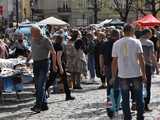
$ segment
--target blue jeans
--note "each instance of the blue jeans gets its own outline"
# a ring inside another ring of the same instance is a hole
[[[119,105],[120,90],[119,89],[119,78],[116,78],[112,86],[110,85],[109,81],[111,80],[112,76],[111,66],[105,66],[105,76],[107,80],[107,96],[110,96],[111,92],[112,87],[113,88],[114,96],[115,105],[116,109],[115,107],[116,111],[118,111]]]
[[[134,97],[137,107],[137,120],[144,120],[143,114],[144,112],[144,105],[143,100],[142,87],[143,89],[142,84],[142,78],[140,77],[136,77],[138,78],[130,78],[124,79],[126,78],[120,78],[120,86],[122,97],[122,107],[124,116],[124,120],[130,120],[132,119],[130,109],[130,93],[129,95],[130,87],[131,83],[133,87]]]
[[[110,95],[110,91],[113,86],[110,85],[109,82],[111,80],[112,76],[111,66],[105,66],[105,76],[107,80],[107,96]]]
[[[95,55],[89,54],[88,55],[88,69],[90,73],[91,78],[95,78]]]
[[[152,67],[153,66],[147,65],[145,65],[146,74],[147,80],[146,85],[147,95],[144,99],[145,103],[145,107],[148,107],[146,106],[150,103],[151,91],[151,80],[152,76],[151,78],[152,74],[152,69],[151,71]]]
[[[48,70],[49,65],[49,61],[48,59],[44,59],[46,60],[34,61],[33,66],[33,70],[35,83],[36,93],[36,105],[42,106],[42,105],[47,103],[46,95],[45,90],[46,83],[48,76],[48,72],[49,68]]]

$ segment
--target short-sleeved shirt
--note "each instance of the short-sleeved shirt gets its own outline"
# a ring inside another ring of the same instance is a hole
[[[132,37],[125,37],[119,40],[114,43],[112,53],[112,57],[117,57],[118,59],[118,77],[123,78],[133,78],[141,76],[141,72],[138,58],[138,54],[143,53],[143,51],[142,46],[140,41]]]
[[[154,54],[154,43],[150,40],[141,40],[142,47],[143,49],[143,53],[146,65],[147,64],[148,65],[152,65],[151,53],[152,54]]]
[[[47,59],[49,59],[49,52],[50,50],[54,50],[54,49],[51,42],[48,38],[41,36],[39,40],[31,40],[31,44],[32,56],[33,60],[36,61]]]
[[[109,41],[105,41],[102,45],[101,52],[100,54],[102,54],[104,59],[104,65],[111,66],[112,60],[112,51],[113,43],[110,39]]]

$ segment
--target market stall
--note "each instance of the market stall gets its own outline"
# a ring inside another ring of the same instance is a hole
[[[102,27],[106,24],[110,23],[112,20],[113,19],[105,19],[105,20],[99,23],[98,26]]]
[[[32,69],[32,65],[28,66],[25,64],[26,58],[24,57],[17,57],[19,58],[11,59],[0,59],[0,94],[4,93],[2,92],[16,92],[17,98],[19,98],[18,92],[22,91],[23,89],[23,85],[26,83],[28,83],[32,81],[33,76]],[[1,101],[3,96],[1,94],[1,98],[0,97]]]
[[[119,19],[113,19],[107,23],[104,24],[104,27],[113,26],[124,26],[125,22],[124,22]]]
[[[54,17],[49,17],[39,22],[38,23],[38,24],[43,25],[49,25],[62,26],[68,26],[69,24],[64,21],[61,20]]]
[[[153,27],[157,25],[160,25],[160,20],[159,20],[151,14],[144,16],[138,20],[133,23],[136,24],[144,28],[147,27]]]

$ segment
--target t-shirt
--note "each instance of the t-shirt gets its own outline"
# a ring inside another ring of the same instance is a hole
[[[152,54],[154,54],[154,43],[150,40],[141,40],[142,47],[144,52],[143,53],[146,65],[147,64],[148,65],[152,65],[151,53]]]
[[[139,66],[138,55],[139,53],[143,53],[143,51],[142,46],[140,41],[132,37],[125,37],[119,40],[114,43],[112,53],[112,57],[117,57],[118,59],[118,77],[123,78],[133,78],[141,76],[140,65]]]
[[[87,49],[87,53],[93,55],[95,54],[95,48],[96,44],[94,40],[90,40],[88,43]]]
[[[99,54],[102,54],[104,59],[104,64],[110,66],[111,66],[112,60],[112,51],[113,43],[110,39],[109,41],[104,42],[102,45],[101,53]]]
[[[50,50],[54,50],[54,49],[51,42],[48,38],[41,36],[39,40],[31,40],[31,44],[32,56],[33,60],[36,61],[47,59],[49,58],[49,52]]]

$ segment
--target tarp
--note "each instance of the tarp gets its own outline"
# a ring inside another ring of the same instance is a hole
[[[106,26],[122,26],[126,23],[124,22],[119,19],[112,19],[111,21],[106,24],[103,25]]]
[[[49,17],[39,22],[38,24],[52,25],[64,26],[62,25],[69,25],[69,24],[61,20],[54,17]]]
[[[106,19],[98,24],[101,26],[104,26],[102,25],[107,24],[111,22],[113,20],[111,19]]]
[[[26,20],[20,23],[20,25],[30,24],[31,23],[27,18]]]
[[[149,26],[150,27],[157,25],[160,25],[160,20],[159,20],[156,18],[151,14],[147,15],[136,21],[135,24],[138,24],[143,27]]]
[[[124,25],[126,23],[124,22],[119,19],[112,19],[112,21],[108,24],[113,25]]]

